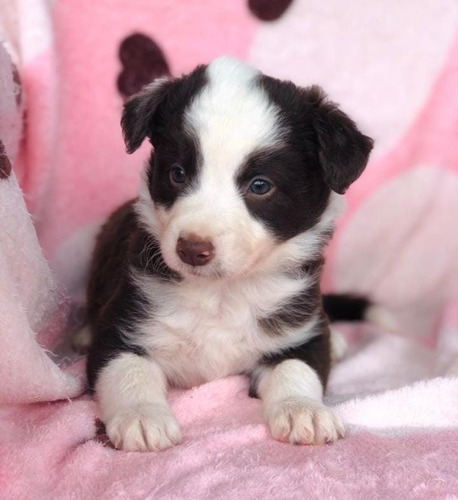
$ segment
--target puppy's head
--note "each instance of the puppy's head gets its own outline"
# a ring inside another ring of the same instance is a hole
[[[321,250],[324,234],[329,234],[336,211],[336,200],[364,170],[373,142],[358,131],[353,121],[326,99],[319,87],[302,88],[269,77],[235,59],[222,57],[182,78],[156,80],[125,104],[122,125],[128,153],[133,153],[147,136],[155,148],[144,175],[144,185],[138,206],[142,219],[158,238],[165,261],[174,270],[187,277],[230,277],[271,268],[286,262],[304,259]]]

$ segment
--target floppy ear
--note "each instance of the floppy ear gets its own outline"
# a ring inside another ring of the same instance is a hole
[[[319,148],[319,157],[325,181],[332,190],[340,194],[344,193],[348,188],[361,174],[365,168],[368,161],[370,152],[373,146],[373,140],[360,132],[354,122],[333,103],[326,100],[324,92],[318,87],[312,87],[309,91],[312,96],[312,100],[317,104],[315,118],[315,126]]]
[[[127,151],[130,154],[137,150],[147,135],[151,140],[151,135],[154,125],[154,118],[160,104],[164,102],[171,88],[175,84],[175,79],[163,78],[159,78],[134,95],[125,103],[121,123],[122,129]]]

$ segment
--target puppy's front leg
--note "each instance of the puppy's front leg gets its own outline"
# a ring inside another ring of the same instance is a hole
[[[99,375],[95,387],[96,397],[99,403],[102,419],[105,424],[107,433],[112,443],[118,448],[128,451],[155,451],[162,450],[179,443],[181,439],[181,433],[177,422],[166,400],[166,379],[159,365],[148,358],[131,353],[121,353],[104,366]]]
[[[257,390],[262,400],[264,414],[269,427],[274,438],[281,441],[288,441],[293,444],[321,444],[333,442],[344,435],[344,427],[339,417],[323,404],[323,386],[315,370],[305,362],[299,359],[287,359],[273,366],[260,367],[257,371]]]

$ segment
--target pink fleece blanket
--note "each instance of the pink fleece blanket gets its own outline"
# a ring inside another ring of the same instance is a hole
[[[458,49],[458,5],[455,0],[387,1],[383,2],[299,0],[270,2],[259,0],[222,2],[163,0],[78,0],[4,0],[0,14],[0,188],[0,499],[209,498],[458,498],[458,304]],[[64,333],[78,322],[93,239],[102,220],[120,202],[135,194],[146,149],[127,157],[118,124],[124,98],[155,76],[184,72],[223,53],[243,58],[270,74],[302,84],[320,83],[377,143],[369,168],[348,194],[348,208],[330,248],[323,285],[326,290],[364,292],[392,310],[398,326],[395,332],[343,327],[351,345],[349,354],[333,371],[327,398],[347,422],[348,437],[331,446],[295,447],[273,441],[262,422],[258,401],[247,397],[247,382],[242,376],[216,381],[188,391],[172,391],[170,401],[184,433],[184,444],[158,454],[124,453],[111,449],[97,420],[97,410],[91,398],[83,394],[84,359],[75,360],[65,346]],[[19,68],[20,86],[12,62]]]

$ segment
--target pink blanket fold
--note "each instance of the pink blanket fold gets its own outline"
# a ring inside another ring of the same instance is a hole
[[[259,498],[458,498],[458,235],[456,219],[458,204],[458,6],[455,0],[420,0],[416,2],[386,2],[294,0],[267,10],[265,2],[228,2],[161,0],[78,0],[5,0],[0,9],[0,238],[0,498],[16,499]],[[303,85],[319,83],[377,142],[368,170],[348,193],[348,209],[328,250],[323,289],[366,293],[391,311],[397,325],[394,332],[341,326],[350,343],[349,355],[333,369],[327,399],[347,423],[348,437],[331,446],[301,447],[274,442],[263,423],[259,401],[247,397],[247,380],[241,376],[212,382],[188,391],[172,391],[169,399],[183,430],[184,443],[159,454],[122,453],[111,448],[97,419],[97,408],[91,397],[84,394],[84,363],[65,350],[65,335],[83,305],[91,248],[100,223],[116,205],[135,194],[147,146],[131,157],[126,155],[119,124],[124,98],[150,78],[170,73],[176,76],[223,53],[243,58],[267,73]],[[20,85],[12,61],[18,66]],[[129,62],[139,59],[140,69]]]
[[[0,121],[0,139],[2,147],[0,174],[0,373],[0,404],[7,404],[54,400],[78,395],[82,389],[81,381],[62,372],[39,345],[36,336],[40,330],[45,330],[58,306],[56,286],[42,252],[29,214],[26,209],[23,194],[10,167],[17,152],[21,123],[22,111],[14,75],[14,67],[3,45],[0,44],[0,108],[3,112]]]

